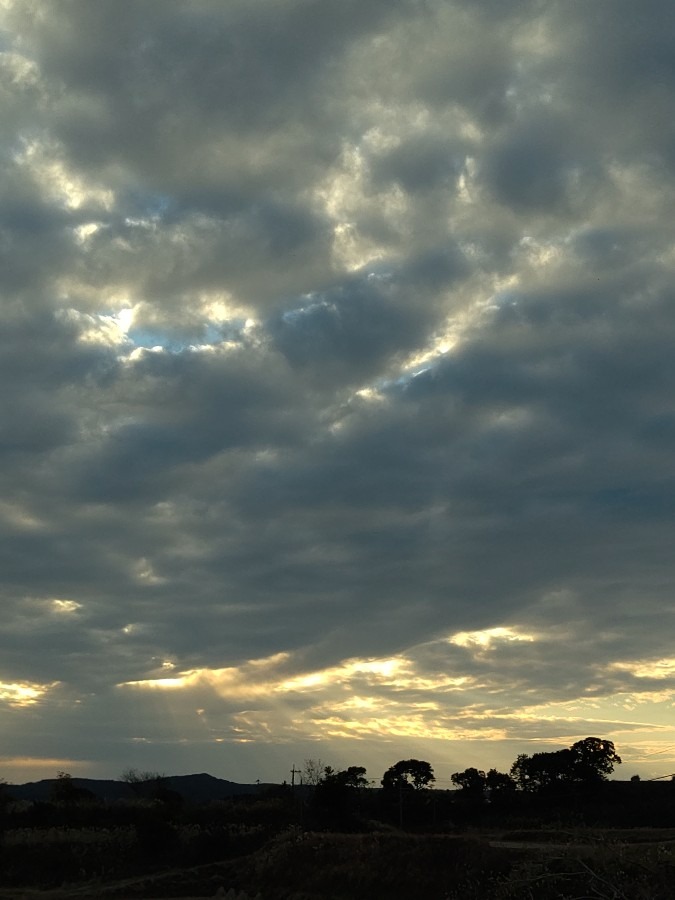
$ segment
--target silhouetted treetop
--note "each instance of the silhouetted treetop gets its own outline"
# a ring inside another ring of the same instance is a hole
[[[483,793],[487,785],[486,775],[483,770],[479,770],[473,767],[470,767],[461,772],[456,772],[451,775],[451,782],[461,788],[466,794],[475,795],[479,795]]]
[[[397,791],[402,789],[411,790],[420,790],[429,786],[435,779],[433,769],[428,762],[415,759],[400,760],[385,772],[381,782],[383,789],[390,791]]]
[[[520,754],[511,767],[511,776],[521,790],[536,791],[552,787],[558,784],[576,784],[588,785],[606,780],[608,775],[614,770],[614,766],[621,763],[621,758],[616,754],[613,742],[593,737],[589,737],[573,744],[571,748],[548,752],[540,752],[532,755]]]

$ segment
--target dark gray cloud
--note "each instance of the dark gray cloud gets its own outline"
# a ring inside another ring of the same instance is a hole
[[[413,192],[442,189],[447,183],[455,184],[460,173],[466,156],[466,150],[460,146],[453,146],[445,137],[424,134],[413,136],[375,158],[371,166],[373,181],[377,184],[392,182],[398,183],[406,191]]]
[[[451,766],[508,764],[525,742],[561,742],[593,732],[628,738],[636,769],[674,741],[667,724],[673,688],[670,518],[674,500],[673,227],[672,4],[534,2],[235,2],[139,3],[17,0],[3,5],[0,65],[0,549],[4,619],[0,645],[0,712],[8,757],[110,776],[126,767],[206,769],[235,778],[271,777],[236,748],[245,737],[267,767],[287,760],[263,745],[304,748],[305,754],[384,767],[391,755],[440,755]]]
[[[584,169],[595,162],[584,157],[584,147],[579,145],[581,137],[564,119],[551,116],[546,108],[531,111],[525,120],[513,123],[485,156],[483,176],[487,185],[499,201],[517,211],[539,210],[551,215],[565,209],[573,202],[573,191],[581,189],[586,191],[596,189],[597,173],[589,173]]]
[[[419,284],[405,282],[393,273],[371,273],[365,277],[352,279],[339,287],[306,296],[298,307],[288,309],[268,325],[273,342],[293,367],[308,370],[320,381],[327,376],[331,385],[342,379],[361,384],[364,378],[378,376],[395,359],[423,344],[433,326],[437,324],[439,311],[431,305],[419,303]],[[446,260],[441,258],[436,265],[430,260],[428,277],[432,280],[447,273]]]

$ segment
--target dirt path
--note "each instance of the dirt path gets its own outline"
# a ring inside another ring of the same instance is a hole
[[[581,853],[594,852],[599,846],[603,846],[602,842],[582,843],[574,841],[560,842],[549,842],[498,840],[488,840],[489,846],[501,849],[512,850],[553,851],[557,853],[567,851]],[[675,848],[675,839],[643,841],[634,841],[617,839],[614,843],[633,848],[643,848],[666,847]]]

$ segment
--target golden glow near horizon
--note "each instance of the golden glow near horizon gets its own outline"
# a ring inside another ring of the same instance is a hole
[[[291,653],[278,653],[269,657],[251,660],[239,666],[212,669],[207,668],[183,671],[171,677],[160,676],[121,683],[117,687],[143,690],[176,690],[205,689],[214,691],[219,696],[230,698],[281,697],[294,694],[337,694],[332,708],[340,708],[345,693],[350,692],[350,702],[364,710],[376,705],[382,707],[382,691],[396,698],[396,702],[405,702],[418,710],[434,706],[416,696],[415,701],[399,701],[400,696],[413,691],[416,695],[434,691],[441,694],[466,691],[477,684],[476,676],[446,671],[425,672],[414,657],[419,648],[411,648],[408,653],[384,658],[352,658],[326,668],[286,675],[284,671],[293,666]],[[487,653],[498,643],[535,642],[535,637],[504,626],[483,631],[459,632],[441,640],[430,642],[426,647],[443,646],[451,643],[480,655]],[[376,691],[378,696],[368,696],[367,690]]]
[[[239,695],[246,696],[314,692],[327,688],[346,687],[357,681],[370,685],[390,688],[394,690],[453,688],[467,684],[471,680],[466,676],[441,676],[431,677],[418,674],[413,661],[402,656],[376,659],[349,659],[338,665],[285,678],[280,676],[278,669],[290,661],[290,654],[280,653],[267,658],[247,661],[243,666],[218,669],[205,668],[186,671],[172,678],[152,678],[121,683],[117,686],[146,689],[175,689],[195,687],[199,685],[212,687],[217,693],[230,697]]]
[[[295,734],[309,733],[312,739],[339,737],[361,738],[385,735],[447,739],[496,738],[506,735],[502,724],[495,728],[487,722],[483,725],[480,713],[471,708],[468,712],[472,720],[458,723],[456,712],[451,718],[442,708],[449,695],[458,695],[476,684],[474,676],[451,672],[425,671],[413,657],[414,649],[408,654],[378,658],[351,658],[328,668],[285,674],[294,662],[290,653],[283,653],[248,661],[240,666],[184,671],[168,677],[159,670],[155,677],[119,684],[120,688],[190,694],[195,696],[194,708],[205,722],[209,719],[204,702],[198,698],[211,694],[230,702],[239,702],[253,708],[234,715],[230,732],[234,741],[262,739],[289,740]],[[455,639],[460,644],[486,651],[498,641],[534,640],[511,629],[495,628],[487,632],[463,633],[424,646],[446,646]],[[299,694],[307,698],[301,717],[295,714],[288,701]]]
[[[65,771],[85,778],[93,767],[91,763],[84,761],[67,758],[45,757],[0,756],[0,764],[4,777],[11,783],[19,783],[27,777],[34,778],[53,778],[56,772]]]
[[[269,692],[274,682],[264,674],[283,665],[291,656],[286,653],[278,653],[269,657],[247,661],[244,665],[237,667],[227,667],[215,669],[203,668],[184,671],[173,677],[150,678],[120,683],[117,687],[151,690],[172,690],[202,687],[210,688],[222,696],[237,697],[263,695]]]
[[[329,667],[296,672],[292,653],[282,653],[219,669],[204,668],[168,674],[166,666],[147,679],[119,684],[118,688],[166,692],[177,698],[183,694],[202,724],[219,741],[280,743],[307,740],[402,738],[460,742],[479,741],[531,740],[538,734],[542,742],[575,741],[582,732],[602,731],[614,735],[622,731],[643,742],[656,732],[668,728],[672,709],[672,692],[620,690],[608,696],[588,694],[572,700],[538,701],[533,690],[512,684],[488,668],[462,672],[463,658],[452,647],[468,653],[476,665],[488,664],[493,653],[521,654],[528,647],[554,639],[516,626],[499,626],[488,629],[458,632],[415,647],[391,657],[347,659]],[[653,662],[616,663],[615,668],[638,677],[666,679],[674,670],[674,660],[664,659]]]
[[[613,663],[611,668],[620,671],[628,672],[636,678],[657,680],[675,677],[675,657],[645,661],[626,661]]]

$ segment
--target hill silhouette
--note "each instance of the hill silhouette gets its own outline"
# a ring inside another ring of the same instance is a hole
[[[242,784],[219,778],[206,773],[167,776],[162,778],[162,782],[168,789],[177,793],[186,801],[199,804],[217,801],[238,796],[258,794],[271,786],[266,784]],[[75,788],[87,790],[96,798],[105,801],[130,800],[138,795],[133,786],[121,780],[103,779],[93,779],[73,777],[71,782]],[[54,778],[20,784],[7,784],[7,794],[16,800],[48,801],[53,794],[53,790],[59,779]]]

